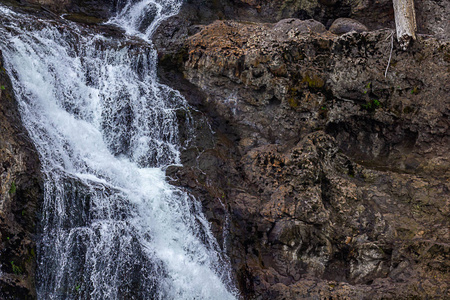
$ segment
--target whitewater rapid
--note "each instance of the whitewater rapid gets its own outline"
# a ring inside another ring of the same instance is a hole
[[[141,1],[119,1],[117,14],[107,23],[117,25],[125,30],[126,36],[112,37],[68,21],[54,22],[16,13],[0,5],[0,46],[4,56],[6,69],[12,80],[22,119],[40,155],[45,182],[45,192],[38,244],[37,289],[39,299],[236,299],[238,295],[232,283],[229,265],[221,252],[201,211],[200,203],[186,192],[166,183],[164,168],[173,164],[180,164],[179,126],[190,126],[177,121],[177,111],[182,110],[188,115],[187,103],[179,93],[159,83],[156,74],[157,55],[149,38],[161,21],[177,13],[182,1],[145,0]]]

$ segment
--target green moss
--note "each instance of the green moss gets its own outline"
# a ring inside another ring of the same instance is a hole
[[[14,261],[11,261],[11,266],[14,274],[19,275],[21,275],[23,272],[22,268],[14,264]]]
[[[372,112],[381,107],[382,105],[380,101],[376,99],[374,99],[365,104],[361,105],[362,109]]]
[[[365,87],[365,89],[363,93],[366,94],[370,91],[372,87],[372,83],[370,81]]]
[[[288,91],[287,100],[288,103],[291,108],[296,109],[300,104],[299,99],[301,99],[303,95],[301,91],[301,87],[295,86],[291,87],[290,87]]]
[[[25,264],[28,265],[32,263],[35,259],[36,258],[35,249],[33,248],[32,247],[29,251],[29,255],[27,257],[25,261]]]
[[[292,97],[288,98],[288,103],[290,107],[295,109],[296,108],[299,106],[298,100],[296,98]]]
[[[311,74],[307,72],[303,77],[302,82],[303,83],[307,83],[309,88],[319,89],[323,87],[325,83],[324,80],[315,74]]]
[[[9,192],[10,195],[11,193],[11,195],[15,193],[17,188],[15,182],[12,182],[11,185]]]

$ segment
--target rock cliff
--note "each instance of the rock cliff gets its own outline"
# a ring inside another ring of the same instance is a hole
[[[162,78],[183,92],[191,103],[199,110],[196,139],[184,155],[184,167],[167,170],[176,184],[188,187],[203,201],[206,212],[231,260],[244,299],[326,299],[444,298],[448,296],[449,268],[449,170],[450,44],[437,30],[433,36],[421,34],[418,41],[407,51],[402,51],[392,35],[392,28],[368,31],[356,30],[354,21],[339,36],[326,30],[328,25],[314,20],[284,19],[277,22],[219,21],[206,25],[177,16],[163,25],[154,39],[159,48]],[[209,118],[214,134],[201,124]],[[272,21],[259,14],[259,19]],[[181,29],[180,24],[191,24]]]

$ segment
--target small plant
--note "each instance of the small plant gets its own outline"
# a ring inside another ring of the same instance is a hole
[[[5,90],[6,89],[5,86],[1,85],[0,88],[1,90]]]
[[[79,292],[81,288],[81,284],[77,284],[75,287],[76,292]]]
[[[364,92],[362,93],[366,94],[370,91],[372,87],[372,83],[370,82],[366,85],[365,89],[366,88]]]
[[[11,185],[9,192],[11,195],[15,193],[17,188],[15,182],[12,182]]]
[[[411,95],[412,93],[413,95],[418,93],[419,91],[418,87],[414,87],[411,91]]]
[[[320,108],[322,111],[327,110],[327,107],[325,105]]]
[[[22,274],[23,270],[22,272],[22,268],[14,264],[14,261],[11,261],[11,263],[12,269],[14,274],[18,275]]]
[[[361,105],[362,108],[368,111],[373,111],[381,107],[381,102],[379,100],[375,99],[372,100],[366,104]]]

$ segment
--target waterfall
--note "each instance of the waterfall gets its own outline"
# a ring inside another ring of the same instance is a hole
[[[126,30],[126,35],[106,35],[91,28],[66,21],[52,21],[15,13],[0,4],[0,47],[5,57],[6,69],[12,79],[22,119],[40,155],[45,182],[45,192],[38,243],[37,290],[39,299],[235,299],[239,296],[232,284],[228,263],[221,253],[197,200],[184,191],[168,184],[165,180],[164,168],[172,164],[180,164],[177,112],[187,113],[187,104],[178,92],[158,83],[156,76],[157,55],[149,38],[153,31],[163,19],[177,13],[181,0],[144,0],[140,1],[117,1],[118,14],[108,22]]]

